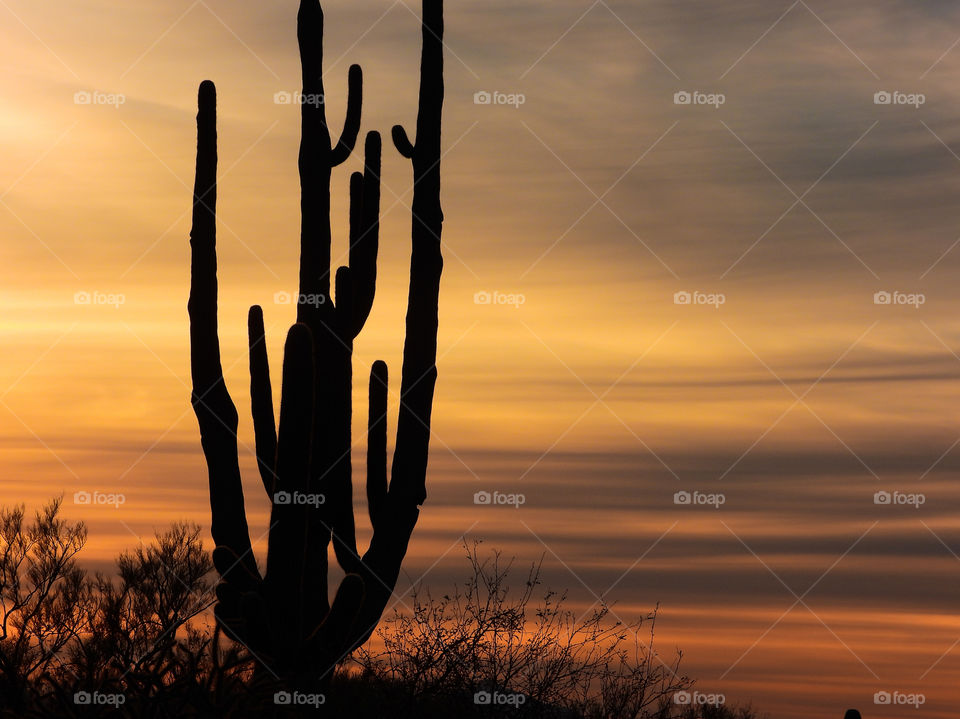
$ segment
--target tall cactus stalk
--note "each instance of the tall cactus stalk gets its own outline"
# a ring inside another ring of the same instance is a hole
[[[222,580],[217,588],[216,620],[230,636],[247,647],[270,675],[295,686],[321,686],[336,662],[371,636],[392,594],[424,498],[436,366],[439,285],[441,273],[440,135],[443,98],[443,0],[423,0],[423,44],[416,140],[412,143],[401,126],[391,132],[398,152],[412,161],[414,182],[411,268],[396,442],[389,483],[387,477],[387,366],[377,361],[370,371],[366,493],[373,535],[365,554],[358,554],[353,511],[351,449],[352,343],[365,324],[374,300],[379,236],[381,138],[375,131],[366,134],[364,171],[350,176],[349,265],[336,271],[333,298],[330,285],[331,242],[330,189],[332,170],[350,157],[360,132],[363,75],[356,64],[350,68],[346,126],[333,145],[323,103],[322,56],[323,12],[317,0],[302,0],[298,16],[298,36],[303,74],[302,135],[299,159],[302,222],[297,323],[288,332],[284,352],[279,424],[275,422],[261,307],[251,307],[248,318],[251,404],[261,481],[272,501],[266,569],[262,576],[253,555],[246,517],[238,456],[238,415],[223,378],[218,335],[216,225],[216,89],[208,80],[199,87],[197,164],[193,206],[191,285],[189,304],[193,402],[208,470],[215,566]],[[331,542],[338,565],[346,572],[331,604],[328,595],[328,553]]]

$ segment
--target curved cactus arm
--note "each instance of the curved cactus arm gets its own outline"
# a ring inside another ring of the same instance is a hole
[[[414,146],[410,141],[405,130],[402,125],[395,125],[392,129],[391,135],[395,146],[399,153],[405,158],[412,159],[414,151]]]
[[[239,466],[237,441],[238,413],[224,383],[217,322],[216,189],[217,149],[216,113],[216,90],[213,82],[205,81],[199,86],[197,125],[198,144],[191,234],[191,285],[189,302],[192,390],[192,405],[200,426],[201,442],[207,465],[212,516],[212,533],[215,546],[228,548],[250,574],[257,572],[250,545]]]
[[[375,297],[379,240],[381,188],[381,165],[382,143],[379,133],[370,131],[366,136],[365,149],[364,173],[354,173],[351,179],[351,222],[349,263],[353,280],[353,321],[351,331],[352,337],[359,335],[370,313]]]
[[[361,122],[363,87],[362,69],[359,65],[354,64],[349,67],[348,78],[348,100],[346,116],[343,130],[337,145],[332,148],[330,159],[331,168],[338,166],[347,160],[353,151],[358,137]]]
[[[275,490],[276,475],[275,471],[277,441],[275,420],[262,308],[256,305],[251,307],[248,316],[248,330],[251,407],[255,436],[256,453],[260,475],[267,495],[271,497]]]

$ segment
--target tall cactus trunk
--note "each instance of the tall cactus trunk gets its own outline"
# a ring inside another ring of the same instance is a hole
[[[402,127],[393,128],[393,140],[401,155],[412,160],[414,179],[411,267],[396,448],[387,483],[387,366],[377,361],[370,371],[366,494],[373,535],[366,553],[358,554],[353,509],[351,446],[352,344],[364,325],[374,301],[379,237],[381,138],[375,131],[365,136],[365,171],[350,176],[349,265],[338,269],[331,296],[331,171],[349,158],[359,135],[362,99],[362,73],[358,66],[350,67],[347,117],[340,139],[332,145],[323,99],[322,60],[323,14],[317,0],[302,0],[298,17],[298,37],[303,73],[302,136],[299,159],[302,222],[297,322],[288,333],[284,353],[279,424],[275,421],[262,311],[255,305],[248,314],[252,411],[261,481],[272,502],[266,570],[262,576],[254,560],[246,519],[237,448],[238,413],[224,383],[217,327],[216,183],[216,90],[210,81],[201,84],[199,94],[197,166],[193,211],[190,316],[192,399],[208,469],[215,565],[220,576],[215,616],[227,635],[246,646],[258,663],[258,674],[293,690],[307,691],[325,687],[336,663],[369,638],[389,602],[426,492],[425,483],[436,370],[439,283],[441,275],[440,133],[443,98],[443,0],[423,1],[423,47],[416,143],[411,143]],[[331,604],[328,594],[328,555],[330,543],[345,576]]]

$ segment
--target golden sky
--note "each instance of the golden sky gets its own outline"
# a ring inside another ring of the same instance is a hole
[[[465,573],[459,537],[480,537],[524,565],[545,553],[548,579],[584,608],[603,595],[627,619],[662,603],[658,642],[668,654],[677,645],[698,685],[782,717],[838,716],[848,705],[884,717],[915,716],[913,708],[873,707],[876,691],[924,692],[924,717],[953,717],[960,666],[960,545],[956,393],[960,376],[960,248],[960,11],[950,2],[629,2],[448,2],[443,178],[445,224],[439,371],[428,499],[397,594],[416,581],[445,587]],[[274,96],[299,89],[294,2],[3,2],[0,7],[0,473],[3,502],[35,505],[62,491],[69,513],[92,527],[87,559],[96,567],[176,518],[208,523],[205,470],[190,405],[186,306],[197,84],[213,78],[219,90],[221,338],[228,385],[242,411],[247,404],[246,309],[263,304],[274,371],[294,309],[273,299],[295,289],[298,247],[297,110]],[[418,2],[325,2],[328,109],[336,133],[344,113],[347,66],[360,62],[365,72],[364,131],[414,123],[419,49]],[[385,153],[380,269],[376,304],[355,354],[357,377],[381,357],[399,377],[409,246],[410,165],[389,148]],[[253,428],[241,410],[241,448],[254,540],[266,529],[267,502],[251,459]],[[335,257],[345,252],[347,167],[334,173]],[[75,506],[74,491],[123,492],[122,508]],[[476,506],[475,491],[523,492],[520,509]],[[875,505],[876,491],[924,494],[921,507]],[[675,504],[675,492],[723,493],[721,508]],[[476,104],[477,92],[523,95],[523,104]]]

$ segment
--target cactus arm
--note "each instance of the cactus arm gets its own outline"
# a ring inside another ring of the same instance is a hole
[[[337,357],[340,381],[337,386],[337,399],[335,407],[327,408],[338,413],[333,424],[332,434],[328,439],[333,445],[335,452],[328,475],[324,481],[326,499],[325,510],[329,519],[329,526],[333,536],[333,545],[338,564],[347,572],[355,571],[358,561],[352,493],[351,425],[352,407],[352,372],[351,361],[353,337],[351,333],[353,318],[353,280],[351,268],[343,266],[336,272],[336,331],[338,340],[330,350]]]
[[[262,308],[256,305],[251,307],[248,316],[248,334],[249,350],[251,409],[255,434],[256,454],[261,478],[267,495],[271,497],[275,490],[275,471],[277,439],[273,403]]]
[[[330,164],[332,168],[338,166],[347,160],[353,151],[358,137],[361,121],[361,114],[363,90],[363,84],[362,71],[359,65],[354,64],[349,68],[348,77],[348,100],[346,117],[343,130],[337,145],[331,150]]]
[[[290,330],[285,343],[277,453],[277,482],[278,498],[273,502],[268,543],[267,574],[264,580],[267,603],[277,611],[274,626],[282,643],[293,646],[301,634],[302,604],[306,599],[300,589],[307,549],[306,540],[308,513],[317,511],[313,505],[303,501],[294,501],[294,493],[308,494],[312,433],[313,342],[310,331],[304,324],[296,324]]]
[[[442,271],[441,240],[443,216],[440,198],[441,120],[444,94],[443,75],[443,0],[423,0],[423,42],[416,144],[413,149],[414,191],[413,205],[411,271],[400,391],[401,399],[390,488],[391,504],[398,502],[421,506],[426,497],[425,483],[432,405],[435,387],[439,284]]]
[[[238,413],[224,383],[217,323],[216,188],[217,150],[216,111],[216,89],[211,81],[200,84],[198,95],[197,135],[198,139],[191,234],[191,285],[189,302],[192,388],[192,404],[200,427],[201,443],[207,464],[212,515],[212,533],[215,545],[229,548],[250,571],[256,572],[245,514],[237,446]]]
[[[363,217],[363,193],[364,175],[360,172],[355,172],[350,175],[349,194],[349,264],[351,272],[355,279],[358,273],[358,266],[357,259],[362,231]]]
[[[399,153],[406,159],[412,159],[414,151],[414,146],[410,141],[404,128],[400,125],[395,125],[392,129],[391,135],[395,146]]]
[[[352,337],[359,335],[370,313],[375,298],[379,236],[381,187],[380,183],[382,142],[378,132],[369,132],[365,142],[365,165],[363,174],[357,180],[351,179],[351,235],[349,263],[353,279],[354,299]]]
[[[387,410],[388,368],[384,362],[378,360],[371,368],[369,384],[369,398],[367,448],[367,481],[366,485],[369,517],[374,530],[381,525],[387,497]]]

